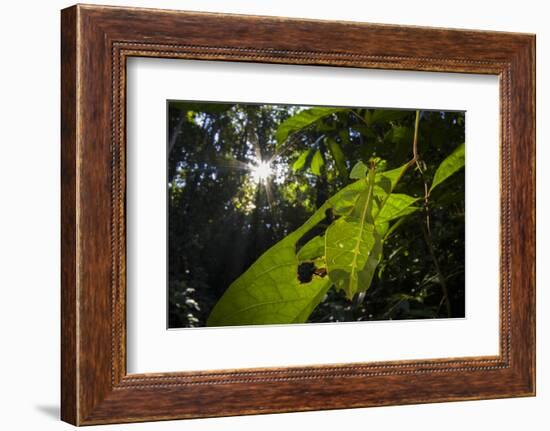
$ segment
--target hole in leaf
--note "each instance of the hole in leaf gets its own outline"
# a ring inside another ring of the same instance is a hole
[[[328,274],[326,268],[317,268],[313,262],[304,262],[298,265],[297,274],[298,279],[301,284],[303,284],[311,282],[314,276],[324,277]]]
[[[300,283],[307,283],[311,282],[315,270],[315,266],[314,263],[310,262],[304,262],[300,264],[299,264],[297,272],[298,279]]]

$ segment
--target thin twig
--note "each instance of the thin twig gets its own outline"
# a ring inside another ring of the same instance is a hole
[[[434,249],[430,223],[429,190],[428,184],[418,157],[417,146],[417,139],[419,116],[419,111],[417,111],[413,144],[413,160],[424,182],[424,202],[425,222],[425,226],[422,227],[423,234],[432,260],[440,283],[448,317],[451,317],[452,311],[445,277],[442,272]]]
[[[452,311],[446,282],[444,277],[441,271],[435,252],[430,234],[427,232],[426,227],[423,226],[422,231],[423,231],[427,246],[435,268],[438,275],[438,279],[442,289],[443,296],[445,301],[447,314],[450,318],[452,315]]]

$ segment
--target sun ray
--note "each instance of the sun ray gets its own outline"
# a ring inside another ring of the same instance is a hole
[[[273,174],[273,170],[269,162],[261,161],[256,164],[250,164],[249,169],[250,169],[250,173],[252,180],[256,183],[265,183]]]

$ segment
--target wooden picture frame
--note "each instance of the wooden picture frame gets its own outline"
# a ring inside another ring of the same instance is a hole
[[[80,425],[360,407],[525,396],[535,395],[535,35],[232,15],[79,5],[63,10],[61,34],[62,108],[62,235],[61,416],[64,421]],[[499,75],[500,81],[501,212],[500,225],[500,355],[492,357],[474,357],[336,365],[128,375],[126,371],[125,272],[125,64],[130,56],[334,66],[399,70],[455,72]]]

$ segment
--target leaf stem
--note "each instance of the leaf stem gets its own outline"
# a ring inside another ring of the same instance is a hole
[[[417,142],[418,144],[418,133],[420,117],[420,111],[418,110],[416,111],[415,126],[414,130],[413,147],[413,160],[417,161],[418,159]]]

